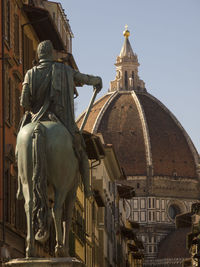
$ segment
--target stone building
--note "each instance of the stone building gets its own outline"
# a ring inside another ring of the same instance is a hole
[[[123,185],[123,182],[126,178],[119,164],[116,154],[112,145],[104,143],[102,136],[93,135],[87,143],[86,141],[87,147],[91,149],[91,143],[92,139],[96,142],[98,149],[98,154],[102,156],[96,163],[94,159],[90,161],[91,171],[91,184],[94,194],[94,199],[87,200],[86,205],[86,210],[85,214],[86,218],[86,266],[99,266],[104,267],[109,266],[126,267],[141,267],[143,262],[143,246],[141,242],[139,242],[135,234],[138,229],[138,224],[132,221],[128,222],[126,208],[128,204],[128,200],[134,196],[134,189],[130,186]],[[88,255],[92,254],[92,261],[88,262]]]
[[[1,26],[0,41],[1,60],[0,61],[0,99],[1,103],[0,114],[0,171],[0,228],[1,250],[1,259],[5,257],[18,257],[24,255],[25,218],[23,201],[16,201],[17,179],[17,171],[15,161],[15,151],[16,135],[19,122],[23,112],[20,108],[19,99],[21,92],[21,83],[23,79],[23,70],[25,59],[26,58],[27,67],[31,67],[34,56],[34,52],[37,46],[38,40],[37,40],[33,29],[28,24],[25,28],[22,26],[28,22],[25,12],[22,11],[23,5],[23,1],[16,1],[2,0],[0,4],[0,22]],[[31,42],[25,42],[25,40],[29,40]]]
[[[145,87],[145,83],[139,78],[138,73],[139,62],[137,56],[133,51],[129,39],[130,32],[126,29],[124,33],[125,40],[120,53],[116,60],[116,77],[110,84],[110,88],[107,94],[97,100],[93,107],[87,123],[85,129],[92,133],[101,133],[106,143],[112,144],[116,152],[119,162],[127,176],[127,180],[123,183],[135,187],[136,196],[129,201],[128,213],[128,217],[140,224],[140,228],[138,236],[145,244],[145,266],[158,266],[162,262],[164,266],[181,266],[182,259],[187,257],[186,251],[178,248],[176,244],[179,244],[182,237],[185,233],[180,233],[176,235],[175,224],[175,218],[178,214],[189,211],[192,203],[199,198],[199,185],[198,181],[200,174],[199,156],[189,136],[174,115],[157,99],[149,93]],[[83,115],[77,120],[81,123]],[[175,253],[176,257],[172,253],[172,249]]]
[[[23,77],[26,71],[32,67],[36,56],[36,51],[38,43],[46,39],[51,40],[55,49],[57,58],[61,58],[74,68],[78,69],[71,53],[71,42],[73,35],[68,21],[60,4],[49,2],[49,5],[39,5],[38,1],[18,0],[2,0],[0,3],[0,52],[1,56],[0,61],[0,99],[1,103],[0,108],[0,256],[1,260],[11,257],[23,257],[25,252],[25,243],[26,221],[24,210],[24,201],[16,201],[17,183],[17,171],[15,159],[15,146],[18,127],[23,111],[20,107],[19,103],[19,99],[21,92]],[[49,247],[51,250],[52,244],[47,243],[44,248],[38,245],[38,255],[49,255]],[[53,10],[56,10],[55,23],[53,16]],[[62,34],[58,28],[57,23],[58,19]]]

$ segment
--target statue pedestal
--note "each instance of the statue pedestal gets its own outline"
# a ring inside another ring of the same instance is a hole
[[[85,264],[75,258],[67,257],[65,258],[31,258],[25,259],[27,258],[17,259],[13,259],[3,265],[6,267],[12,266],[21,267],[48,267],[52,266],[59,267],[85,267]]]

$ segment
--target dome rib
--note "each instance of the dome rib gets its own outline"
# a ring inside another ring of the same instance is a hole
[[[150,141],[149,132],[148,128],[145,114],[141,104],[135,92],[133,90],[132,92],[132,96],[136,104],[140,118],[142,126],[143,133],[145,145],[146,154],[147,170],[147,175],[153,175],[153,164],[152,160],[151,145]],[[150,169],[151,167],[152,171]]]
[[[102,107],[106,101],[110,98],[110,94],[106,94],[95,102],[93,106],[89,115],[88,119],[84,128],[84,130],[91,132],[92,132],[92,129],[98,115],[101,113]],[[78,127],[80,128],[81,125],[84,118],[85,112],[87,111],[84,111],[78,118],[76,121]]]
[[[111,95],[107,101],[105,102],[100,111],[96,119],[92,129],[92,133],[96,133],[99,126],[99,124],[106,110],[115,97],[118,93],[118,91],[113,92],[115,93],[111,93]]]
[[[104,139],[106,143],[112,143],[115,150],[118,156],[119,161],[123,169],[128,176],[132,176],[134,174],[140,176],[147,176],[147,168],[146,151],[141,119],[138,110],[136,106],[135,100],[132,96],[132,92],[128,91],[119,91],[115,96],[108,106],[101,119],[99,123],[98,127],[96,131],[102,133]]]

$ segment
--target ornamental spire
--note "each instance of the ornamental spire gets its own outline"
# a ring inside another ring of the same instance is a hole
[[[128,26],[126,23],[125,27],[125,31],[124,29],[123,34],[125,38],[125,40],[119,56],[122,58],[124,57],[128,57],[130,58],[134,56],[134,54],[130,43],[128,38],[130,35],[130,31],[128,30]]]
[[[145,85],[143,81],[139,78],[138,74],[138,70],[139,64],[137,56],[133,51],[131,45],[129,41],[130,32],[128,29],[128,25],[126,25],[123,34],[125,38],[120,54],[117,58],[115,65],[116,67],[116,76],[114,81],[111,81],[109,91],[126,91],[139,90],[143,90],[145,89]]]

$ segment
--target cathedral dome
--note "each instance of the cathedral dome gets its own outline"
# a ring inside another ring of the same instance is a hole
[[[125,41],[120,54],[117,58],[116,64],[117,72],[115,80],[111,82],[110,91],[96,102],[92,109],[84,129],[93,133],[102,133],[105,143],[112,144],[115,150],[121,166],[124,170],[127,176],[158,176],[196,178],[198,177],[198,165],[199,157],[197,152],[189,137],[181,125],[172,113],[157,99],[147,92],[143,81],[139,79],[138,72],[138,64],[137,55],[133,53],[128,37],[125,37]],[[79,127],[83,119],[84,113],[79,118],[77,122]]]
[[[160,262],[166,262],[165,266],[169,266],[169,262],[175,263],[177,256],[181,258],[188,257],[187,251],[178,248],[174,249],[173,242],[177,241],[178,247],[180,242],[182,242],[180,248],[184,247],[186,232],[182,230],[175,230],[175,219],[176,215],[190,211],[191,203],[199,198],[199,188],[200,168],[199,156],[190,138],[179,122],[166,106],[148,92],[145,87],[145,83],[139,78],[138,71],[139,62],[137,56],[134,52],[128,39],[130,32],[125,31],[124,37],[125,37],[124,43],[120,53],[116,60],[116,77],[110,84],[109,92],[95,102],[90,113],[84,129],[94,134],[101,133],[106,144],[112,144],[120,164],[128,178],[122,183],[135,189],[135,197],[129,201],[130,209],[127,219],[138,222],[141,226],[137,233],[138,238],[143,240],[145,248],[145,266],[159,266]],[[79,128],[83,121],[84,113],[77,120]],[[170,249],[165,248],[169,245]],[[176,241],[176,233],[178,237]],[[177,254],[173,254],[175,250]]]
[[[107,94],[95,103],[92,109],[84,130],[94,133],[101,133],[106,143],[113,144],[115,150],[122,168],[128,176],[147,176],[151,171],[154,176],[175,176],[193,178],[197,178],[197,169],[198,155],[188,135],[174,116],[161,102],[147,92],[142,91],[117,91]],[[84,114],[78,120],[78,125],[80,125]]]

